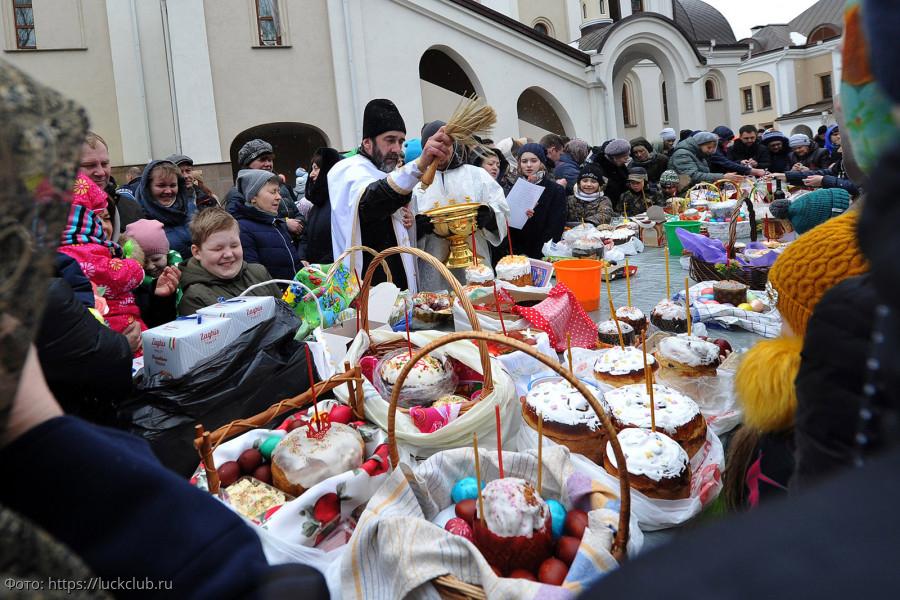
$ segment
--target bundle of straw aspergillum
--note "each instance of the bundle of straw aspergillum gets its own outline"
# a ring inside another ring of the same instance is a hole
[[[481,145],[475,136],[485,136],[489,134],[497,119],[496,111],[490,106],[485,104],[479,97],[473,95],[461,101],[444,127],[445,132],[454,142],[469,150],[473,149]],[[426,188],[433,182],[438,165],[434,160],[428,167],[420,180],[422,187]],[[427,141],[422,139],[423,144]]]

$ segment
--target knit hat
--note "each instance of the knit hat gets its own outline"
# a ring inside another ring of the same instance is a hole
[[[414,138],[405,142],[403,146],[404,150],[404,163],[409,163],[417,159],[422,153],[422,140],[419,138]]]
[[[850,196],[846,190],[839,188],[830,188],[817,190],[804,194],[792,202],[786,199],[774,201],[770,206],[770,210],[773,216],[778,219],[788,219],[798,233],[802,234],[833,217],[843,214],[849,208]]]
[[[766,145],[770,144],[771,142],[780,141],[785,144],[789,144],[789,140],[782,132],[775,130],[770,130],[763,134],[762,139],[762,143]]]
[[[366,106],[364,110],[363,123],[363,138],[369,138],[373,139],[383,133],[390,131],[400,131],[406,134],[406,126],[395,104],[391,101],[387,99],[372,99]]]
[[[603,172],[600,166],[594,163],[586,163],[581,166],[577,181],[581,181],[582,179],[591,178],[600,183],[601,188],[605,187],[607,180],[603,175]]]
[[[789,147],[792,149],[804,146],[811,146],[811,140],[807,135],[800,133],[789,136]]]
[[[683,141],[688,138],[692,136],[694,134],[693,130],[689,129],[684,129],[679,132],[679,141]]]
[[[794,241],[775,262],[769,272],[767,291],[775,301],[780,314],[796,335],[803,336],[810,316],[814,308],[826,291],[844,279],[862,274],[868,270],[868,265],[857,243],[856,228],[859,211],[852,211],[824,223]]]
[[[95,213],[108,208],[108,195],[95,183],[83,174],[78,174],[72,190],[72,204],[76,206],[81,206]]]
[[[272,181],[280,183],[280,178],[272,172],[258,169],[243,169],[238,172],[236,186],[243,196],[247,205],[249,205],[259,192],[268,182]]]
[[[628,169],[628,174],[627,181],[647,181],[648,177],[647,171],[642,167],[632,167]]]
[[[188,156],[181,154],[172,154],[167,157],[164,160],[171,162],[179,166],[183,164],[187,164],[192,165],[194,164],[193,160]]]
[[[712,133],[714,133],[718,136],[720,140],[726,140],[731,141],[734,137],[734,133],[731,129],[724,125],[720,125],[713,129]]]
[[[677,135],[673,128],[665,128],[659,133],[661,140],[666,141],[674,141],[677,139]]]
[[[254,139],[245,143],[238,152],[238,167],[247,167],[249,163],[263,155],[268,154],[274,154],[272,145],[260,139]]]
[[[155,220],[141,219],[127,225],[125,231],[126,235],[135,240],[147,256],[162,254],[168,254],[170,247],[168,239],[165,234],[164,226],[162,222]]]
[[[542,164],[547,165],[547,159],[544,147],[538,143],[531,142],[523,145],[519,150],[516,157],[521,157],[525,153],[532,153],[538,157]]]
[[[631,150],[631,144],[626,140],[617,138],[608,142],[604,150],[605,155],[608,157],[613,157],[630,154]]]
[[[709,132],[704,131],[700,131],[694,134],[693,134],[692,138],[698,145],[702,145],[706,143],[713,142],[719,143],[719,138],[716,134]]]
[[[673,185],[680,185],[680,178],[677,172],[673,170],[667,170],[662,173],[659,182],[660,186],[664,186],[668,184]]]

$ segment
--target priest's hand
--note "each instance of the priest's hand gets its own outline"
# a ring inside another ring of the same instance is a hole
[[[438,132],[431,136],[425,144],[423,148],[422,153],[418,160],[419,162],[419,168],[423,171],[429,167],[431,163],[436,161],[438,165],[448,162],[451,159],[453,151],[453,140],[445,133],[445,127],[441,127]]]
[[[414,220],[414,216],[412,212],[408,207],[409,206],[405,206],[400,209],[402,222],[404,227],[408,229],[412,226]]]

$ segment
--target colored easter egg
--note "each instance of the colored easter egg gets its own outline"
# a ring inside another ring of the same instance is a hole
[[[451,499],[455,504],[467,499],[476,499],[478,495],[476,478],[472,477],[467,477],[458,481],[453,487],[451,491]],[[482,483],[482,490],[484,486]]]
[[[557,538],[562,535],[567,512],[564,506],[560,502],[550,499],[546,501],[551,514],[551,519],[552,533],[554,538]]]
[[[737,306],[738,309],[752,312],[753,308],[751,304],[746,303],[742,303]]]
[[[765,309],[765,304],[760,300],[754,299],[750,304],[754,312],[763,312]]]
[[[259,446],[259,451],[267,461],[271,459],[271,455],[275,448],[282,439],[280,436],[276,436],[272,435],[265,439]]]
[[[452,534],[461,536],[470,541],[474,541],[474,535],[472,530],[468,523],[463,518],[455,517],[448,520],[445,526],[445,529]]]
[[[702,288],[700,292],[702,296],[703,295],[713,295],[714,293],[714,289],[710,287],[706,287],[708,288]]]

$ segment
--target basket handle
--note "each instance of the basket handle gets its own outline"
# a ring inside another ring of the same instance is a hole
[[[355,245],[357,246],[352,246],[343,251],[339,256],[335,258],[331,267],[326,275],[325,282],[329,281],[333,278],[344,259],[346,258],[356,251],[362,251],[367,253],[374,257],[378,254],[375,250],[367,246],[361,245]],[[382,267],[385,273],[388,282],[393,282],[392,274],[389,266],[387,262],[383,262]]]
[[[289,286],[295,285],[301,287],[309,293],[315,303],[320,320],[320,325],[324,328],[325,321],[323,312],[321,306],[321,298],[317,297],[312,289],[301,282],[296,280],[278,279],[272,279],[267,281],[254,284],[245,289],[238,297],[244,297],[251,291],[257,288],[269,285],[270,284],[285,284]]]
[[[726,201],[727,199],[724,188],[727,186],[731,186],[735,191],[736,196],[736,200],[740,200],[742,195],[741,190],[735,183],[730,180],[726,179],[721,179],[717,181],[716,180],[715,185],[719,191],[721,200]]]
[[[600,419],[606,431],[618,465],[620,488],[620,507],[618,527],[611,551],[614,557],[621,562],[625,556],[629,530],[630,506],[630,490],[626,462],[614,428],[607,414],[588,388],[569,371],[561,365],[523,342],[494,333],[479,331],[451,333],[431,342],[417,351],[401,370],[392,391],[388,415],[388,441],[392,466],[396,468],[399,463],[399,456],[395,431],[396,414],[399,395],[402,385],[415,363],[442,346],[459,340],[479,340],[483,342],[491,341],[523,352],[536,359],[557,373],[578,390],[587,401]]]
[[[450,286],[457,297],[469,320],[473,330],[480,331],[480,324],[473,306],[464,292],[460,283],[444,264],[433,256],[417,248],[404,246],[399,246],[385,249],[374,257],[367,270],[360,288],[358,307],[361,327],[369,334],[368,306],[369,290],[376,268],[390,256],[402,254],[410,254],[426,262],[442,275]],[[485,395],[493,391],[493,385],[490,355],[485,342],[479,340],[477,344],[484,378],[483,389]]]
[[[705,182],[700,182],[695,185],[688,188],[685,192],[684,198],[690,202],[691,197],[691,193],[695,190],[710,188],[715,191],[717,195],[721,198],[721,191],[715,183]]]
[[[751,241],[757,241],[757,224],[755,215],[755,211],[753,207],[751,198],[749,196],[737,202],[731,216],[729,227],[729,243],[727,249],[727,254],[729,258],[734,258],[735,255],[734,250],[736,243],[738,217],[739,217],[742,206],[746,205],[748,209],[748,216],[750,223],[750,237]]]

